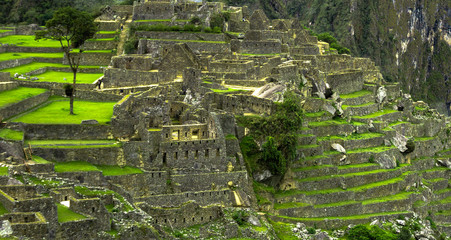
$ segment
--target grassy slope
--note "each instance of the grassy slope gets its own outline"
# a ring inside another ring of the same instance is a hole
[[[45,47],[60,48],[61,46],[59,41],[51,40],[45,40],[35,41],[35,36],[33,35],[11,35],[4,37],[0,38],[0,43],[14,44],[18,46],[25,47]]]
[[[12,140],[21,141],[23,139],[24,133],[20,131],[16,131],[11,129],[7,129],[5,128],[0,130],[0,138],[2,138],[8,140]]]
[[[49,63],[33,62],[33,63],[22,65],[17,67],[0,70],[0,72],[10,72],[12,77],[15,73],[24,74],[42,68],[48,67],[67,68],[69,69],[70,67],[69,65],[65,65],[56,63]],[[101,66],[81,66],[78,68],[98,68]]]
[[[74,111],[75,115],[69,115],[69,100],[64,100],[62,101],[55,101],[32,112],[11,120],[10,121],[39,124],[80,124],[82,120],[96,119],[101,124],[107,124],[111,119],[115,102],[96,102],[76,100],[74,103]]]
[[[74,212],[67,207],[61,204],[57,204],[58,220],[58,222],[62,223],[66,222],[80,220],[88,218],[86,217],[85,216]]]
[[[62,53],[18,53],[9,52],[5,53],[1,53],[0,56],[0,61],[4,61],[8,60],[19,59],[35,57],[46,58],[61,58],[61,60],[64,56],[65,55],[61,52]]]
[[[40,79],[36,81],[33,82],[50,82],[67,83],[71,83],[73,79],[73,73],[69,72],[64,72],[48,71],[44,73],[39,75],[34,75]],[[77,73],[77,83],[82,84],[91,84],[96,80],[102,76],[103,76],[103,73]],[[63,79],[66,78],[66,80]]]
[[[19,102],[26,99],[43,93],[47,91],[47,89],[33,88],[19,87],[14,89],[6,91],[0,92],[0,108],[7,106],[14,103]]]

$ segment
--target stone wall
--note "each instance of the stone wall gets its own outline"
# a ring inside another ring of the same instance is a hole
[[[172,71],[173,72],[162,72],[157,70],[147,71],[126,70],[122,69],[109,68],[105,70],[105,75],[103,83],[105,88],[119,87],[123,87],[141,85],[145,85],[158,84],[171,81],[176,78],[176,72]]]
[[[194,51],[205,52],[213,52],[217,53],[226,52],[230,52],[230,45],[229,43],[221,42],[204,42],[200,41],[198,42],[184,42],[185,43]],[[140,40],[140,45],[144,46],[144,52],[139,52],[143,54],[152,52],[151,46],[154,44],[160,46],[171,45],[183,42],[181,41],[173,41],[169,40],[165,41],[159,40],[152,40],[146,39],[148,40]]]
[[[0,72],[0,82],[9,82],[11,79],[10,73],[8,72]]]
[[[62,162],[75,161],[81,160],[89,162],[93,164],[106,165],[118,165],[119,159],[122,163],[122,147],[91,147],[79,148],[73,147],[75,148],[33,148],[33,153],[36,155],[48,160],[53,160]]]
[[[177,228],[186,227],[198,224],[204,224],[212,221],[222,217],[222,212],[220,206],[214,206],[206,208],[201,208],[198,204],[190,202],[186,204],[179,208],[161,209],[163,208],[153,208],[144,204],[140,206],[143,210],[154,217],[154,223],[159,224],[172,226]]]
[[[70,209],[78,213],[96,218],[95,228],[97,231],[108,231],[111,229],[110,218],[110,214],[102,202],[101,199],[97,198],[83,199],[70,198]]]
[[[72,171],[74,172],[60,172],[56,173],[59,178],[64,178],[69,179],[74,182],[81,184],[85,184],[93,186],[102,186],[105,181],[104,176],[103,178],[102,172],[98,171],[82,172]]]
[[[103,31],[120,31],[120,22],[118,21],[97,21],[95,22],[99,24],[98,29],[99,29]]]
[[[42,88],[51,89],[54,95],[56,94],[61,96],[65,96],[65,92],[63,91],[64,87],[64,85],[68,83],[72,83],[72,81],[68,79],[67,83],[47,82],[37,82],[25,80],[15,80],[20,86],[27,87]],[[85,90],[90,90],[92,89],[96,86],[92,84],[77,84],[77,89],[76,93],[77,95],[79,91],[81,92]],[[60,91],[57,90],[62,90]]]
[[[48,91],[41,94],[24,100],[1,108],[0,111],[0,116],[4,119],[6,119],[16,115],[27,110],[44,102],[49,98],[51,94],[50,91]]]
[[[20,85],[16,82],[4,82],[0,80],[0,92],[3,91],[5,91],[13,89],[18,87]],[[8,72],[8,76],[9,78],[9,74]],[[1,75],[0,77],[1,79]]]
[[[94,239],[98,236],[96,234],[98,231],[96,221],[98,220],[91,218],[86,219],[66,222],[60,224],[60,227],[56,237],[56,239],[72,240],[73,239]]]
[[[136,198],[140,198],[149,196],[154,195],[166,193],[167,185],[168,173],[165,171],[152,171],[139,174],[134,174],[118,176],[107,176],[106,179],[111,183],[115,185],[119,185],[129,193],[131,197]]]
[[[229,189],[224,189],[222,190],[213,190],[194,192],[189,192],[170,194],[166,194],[150,196],[136,199],[137,202],[146,202],[150,206],[170,207],[179,206],[189,201],[194,201],[198,204],[202,206],[207,206],[219,203],[226,205],[226,206],[231,203],[230,196],[231,193]]]
[[[7,45],[9,46],[2,45],[4,46],[0,46],[0,53],[8,52],[12,52],[35,53],[57,53],[62,52],[61,48],[59,47],[29,47],[15,46]]]
[[[327,76],[327,82],[333,90],[334,92],[338,92],[340,94],[346,94],[362,90],[364,81],[361,71],[347,71],[349,72],[337,73],[331,74]]]
[[[85,52],[81,54],[80,65],[88,65],[107,66],[111,63],[111,58],[116,55],[113,52],[109,53],[101,53],[103,52],[97,53],[89,52]],[[68,65],[69,65],[69,63],[66,57],[64,57],[63,64]]]
[[[55,140],[59,140],[80,139],[80,140],[111,139],[111,126],[107,125],[98,125],[76,124],[35,124],[23,124],[23,129],[25,133],[25,138],[29,140],[51,139]]]
[[[278,40],[255,41],[246,40],[244,41],[235,39],[231,41],[231,51],[234,52],[253,54],[275,54],[282,53],[282,45],[280,41]]]
[[[23,237],[35,239],[45,239],[50,237],[49,234],[48,224],[45,219],[40,212],[24,213],[7,213],[1,216],[0,220],[8,220],[11,224],[11,228],[15,237]]]
[[[224,34],[206,33],[198,32],[200,33],[192,32],[171,32],[165,31],[167,32],[147,31],[139,31],[134,34],[139,38],[162,39],[167,39],[190,40],[213,41],[226,41]]]
[[[155,64],[155,59],[149,56],[143,55],[122,55],[118,56],[114,56],[111,60],[111,67],[114,68],[129,70],[148,71],[152,70],[157,68],[157,64]]]
[[[116,102],[121,100],[123,96],[106,92],[98,91],[88,91],[77,89],[75,96],[76,96],[76,99],[88,100],[90,101],[111,102]],[[65,96],[65,92],[61,85],[57,87],[59,88],[55,88],[51,90],[53,95]],[[89,84],[84,85],[87,89],[91,89],[95,86],[91,84]],[[77,84],[77,88],[82,85]]]
[[[142,2],[144,3],[137,4],[133,6],[133,20],[138,20],[159,19],[170,19],[173,17],[174,11],[174,6],[169,2]]]
[[[87,50],[109,50],[116,49],[118,44],[118,41],[100,41],[96,40],[98,41],[86,41],[84,44],[84,48]]]
[[[16,67],[22,65],[28,64],[33,62],[33,58],[25,58],[21,59],[15,59],[11,60],[3,61],[0,62],[0,70],[10,68]]]
[[[235,184],[237,184],[242,187],[247,184],[248,178],[246,171],[237,171],[235,172],[220,172],[212,173],[198,174],[195,178],[192,174],[182,175],[172,175],[171,177],[173,182],[181,184],[180,185],[179,189],[183,192],[188,191],[203,191],[206,189],[212,189],[212,185],[214,184],[216,188],[220,189],[227,188],[227,184],[230,180]]]

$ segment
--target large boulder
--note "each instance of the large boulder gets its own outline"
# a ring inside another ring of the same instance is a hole
[[[381,154],[378,154],[375,159],[375,160],[382,168],[387,169],[392,169],[397,167],[397,165],[396,160],[394,156],[391,156],[385,153]]]

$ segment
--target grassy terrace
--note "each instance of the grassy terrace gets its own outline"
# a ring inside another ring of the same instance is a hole
[[[340,135],[336,135],[321,137],[317,138],[318,141],[337,140],[341,140],[345,141],[350,140],[361,140],[375,138],[384,136],[384,134],[378,133],[363,133],[361,134],[354,134],[347,136]]]
[[[8,213],[8,210],[3,206],[4,205],[0,203],[0,215],[5,215],[3,214]]]
[[[22,122],[32,124],[80,124],[82,120],[95,119],[101,124],[108,124],[113,114],[113,107],[116,102],[97,102],[77,100],[74,103],[74,111],[75,115],[69,115],[69,99],[57,101],[50,101],[45,105],[33,111],[9,120],[15,122]]]
[[[8,175],[8,167],[0,167],[0,176],[4,176]]]
[[[316,122],[309,122],[309,127],[320,127],[338,125],[344,125],[349,124],[357,126],[362,125],[364,125],[364,123],[356,122],[348,122],[344,119],[333,119],[335,120],[331,120]]]
[[[67,207],[61,204],[57,204],[58,222],[62,223],[67,222],[81,220],[88,218],[85,216],[74,212]]]
[[[140,174],[144,172],[141,169],[133,167],[127,166],[122,167],[114,165],[94,165],[90,163],[82,161],[73,161],[69,162],[54,162],[55,168],[55,172],[85,172],[100,171],[103,175],[108,176],[115,176],[135,174]]]
[[[16,131],[11,129],[7,129],[5,128],[0,130],[0,138],[2,138],[6,140],[10,140],[21,141],[23,139],[24,133],[20,131]]]
[[[172,39],[153,39],[147,38],[147,40],[156,41],[161,41],[178,42],[191,42],[208,43],[213,43],[222,44],[226,44],[226,42],[224,41],[211,41],[195,40],[188,40]]]
[[[87,148],[112,147],[117,147],[121,146],[120,142],[118,142],[114,140],[32,140],[24,142],[26,145],[31,144],[32,147],[37,148]]]
[[[349,216],[329,217],[306,218],[299,218],[284,216],[278,216],[281,218],[289,219],[299,221],[320,221],[337,219],[346,220],[363,219],[375,217],[379,216],[398,215],[403,214],[407,214],[410,212],[406,211],[401,211],[397,212],[388,212],[378,213],[359,215]]]
[[[7,106],[24,100],[38,95],[48,91],[47,89],[33,88],[19,87],[14,89],[1,92],[0,93],[0,108],[6,107]]]
[[[367,115],[363,116],[353,116],[353,118],[358,119],[367,119],[374,118],[388,114],[396,112],[398,112],[397,110],[387,109],[383,110]]]
[[[344,105],[343,104],[342,109],[345,110],[350,107],[354,108],[365,107],[370,106],[375,104],[376,103],[369,102],[367,103],[366,103],[358,105]]]
[[[367,148],[355,149],[347,151],[348,154],[355,153],[369,152],[374,153],[378,153],[388,151],[388,150],[396,148],[395,146],[381,146],[377,147],[373,147]]]
[[[237,89],[229,88],[224,90],[220,89],[211,89],[213,92],[218,93],[225,93],[240,92],[248,92],[248,90]]]
[[[338,175],[327,175],[316,177],[312,177],[300,179],[296,180],[299,182],[307,182],[323,180],[334,178],[342,177],[346,178],[348,177],[361,176],[373,174],[388,172],[390,172],[398,170],[398,168],[394,168],[396,169],[380,169],[369,171],[353,173],[349,173]]]
[[[350,188],[346,190],[339,188],[327,189],[323,190],[307,191],[292,190],[284,191],[280,191],[275,194],[276,199],[277,198],[281,198],[300,194],[310,195],[325,194],[329,194],[339,192],[353,191],[356,192],[363,192],[369,189],[387,185],[391,184],[395,184],[400,182],[404,180],[405,176],[415,173],[413,172],[405,172],[399,177],[393,178],[386,180],[358,186]]]
[[[150,19],[148,20],[136,20],[133,22],[171,22],[171,19]],[[178,19],[174,21],[178,22],[188,22],[191,20]]]
[[[33,58],[31,57],[42,58],[61,58],[61,60],[64,56],[65,55],[61,52],[62,53],[18,53],[9,52],[5,53],[1,53],[0,56],[0,61],[3,61],[16,59]]]
[[[49,63],[33,62],[33,63],[22,65],[17,67],[0,70],[0,72],[9,72],[11,73],[11,77],[13,77],[15,73],[24,74],[28,73],[29,72],[43,68],[49,67],[64,68],[70,69],[70,66],[56,63]],[[85,68],[100,68],[100,66],[79,66],[80,69]]]
[[[73,73],[69,72],[45,71],[47,72],[38,75],[34,75],[34,76],[39,78],[40,79],[32,82],[49,82],[68,83],[72,83],[73,79]],[[91,84],[96,80],[102,76],[103,76],[103,73],[77,73],[77,83],[80,84]],[[63,79],[66,78],[66,80]]]
[[[352,98],[356,98],[368,95],[371,95],[372,93],[371,91],[365,90],[360,90],[362,91],[358,91],[353,93],[340,95],[341,98],[345,99]]]
[[[0,29],[0,33],[3,33],[12,31],[13,30],[8,30]]]
[[[119,32],[115,31],[100,31],[96,32],[96,34],[119,34]]]
[[[94,39],[89,39],[86,41],[117,41],[117,38],[96,38]]]
[[[35,41],[35,36],[33,35],[9,35],[11,36],[7,36],[0,38],[0,43],[5,44],[5,43],[10,44],[14,44],[21,47],[45,47],[60,48],[61,46],[59,41],[53,40],[45,40]]]

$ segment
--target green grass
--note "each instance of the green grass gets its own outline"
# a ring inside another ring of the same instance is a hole
[[[53,40],[43,40],[35,41],[35,36],[33,35],[9,35],[11,36],[7,36],[0,38],[0,43],[14,44],[18,46],[25,47],[44,47],[61,48],[61,45],[59,41]]]
[[[358,105],[342,105],[342,109],[345,110],[350,107],[355,108],[364,107],[369,106],[374,104],[376,103],[368,102],[370,103],[366,103]]]
[[[275,210],[284,209],[292,208],[303,207],[309,206],[311,205],[306,203],[292,202],[289,202],[285,203],[276,203],[274,204],[274,208]]]
[[[433,205],[446,204],[451,203],[451,196],[448,197],[437,201],[431,202],[431,205]]]
[[[42,179],[32,176],[26,176],[26,178],[30,180],[33,184],[38,185],[44,186],[50,188],[57,187],[63,184],[59,181],[53,180]]]
[[[354,92],[349,94],[344,94],[340,95],[341,98],[346,99],[351,98],[355,98],[364,96],[372,94],[372,92],[370,91],[365,90],[361,90],[361,91]]]
[[[325,111],[321,111],[319,112],[305,113],[305,115],[304,113],[305,117],[311,117],[309,118],[319,117],[323,116],[326,112]]]
[[[209,43],[225,44],[228,42],[222,41],[211,41],[195,40],[189,40],[173,39],[148,39],[146,40],[157,41],[162,41],[179,42],[192,42]]]
[[[269,221],[272,225],[276,234],[277,235],[279,239],[288,240],[298,240],[299,238],[294,234],[292,230],[295,226],[295,225],[282,222],[275,222],[270,219],[269,220]]]
[[[14,89],[1,92],[0,93],[0,108],[13,104],[32,97],[36,96],[45,92],[49,90],[46,89],[34,88],[19,87]]]
[[[14,119],[11,121],[18,122],[22,122],[32,124],[80,124],[82,120],[96,119],[100,124],[108,124],[113,114],[113,107],[116,102],[96,102],[77,100],[74,103],[74,111],[75,115],[69,115],[69,100],[64,101],[60,101],[50,102],[49,104],[37,109],[34,111]]]
[[[31,57],[42,58],[61,58],[61,60],[64,56],[65,55],[61,52],[62,53],[22,53],[12,52],[9,52],[5,53],[0,53],[0,61],[3,61],[16,59],[33,58]]]
[[[436,213],[436,215],[441,215],[450,216],[451,214],[451,208],[450,210],[446,210],[442,211]]]
[[[342,177],[347,178],[345,177],[361,176],[379,173],[386,172],[396,171],[398,169],[375,169],[377,170],[365,171],[363,172],[349,173],[338,175],[325,175],[321,176],[298,179],[298,182],[301,182],[318,181],[333,178]]]
[[[337,219],[346,220],[363,219],[370,218],[378,216],[397,215],[403,214],[407,214],[410,212],[406,211],[402,211],[398,212],[390,212],[376,213],[359,215],[349,216],[329,217],[325,217],[305,218],[299,218],[283,216],[278,216],[286,219],[290,219],[298,221],[320,221]]]
[[[39,148],[89,148],[110,147],[118,147],[122,146],[121,143],[114,140],[30,140],[25,142],[25,144],[31,144],[32,147]]]
[[[236,136],[232,134],[230,134],[226,136],[225,139],[228,140],[237,140]]]
[[[37,62],[34,62],[27,64],[16,67],[4,69],[0,70],[0,72],[9,72],[11,73],[11,77],[13,77],[15,73],[24,74],[28,73],[32,71],[47,67],[65,68],[70,69],[70,65],[65,65],[58,63],[47,63]],[[85,68],[100,68],[100,66],[79,66],[80,69]]]
[[[358,164],[346,165],[338,166],[338,169],[341,170],[355,168],[361,168],[373,166],[378,166],[378,164],[372,163],[361,163],[363,164]]]
[[[362,204],[365,205],[378,203],[383,202],[391,201],[404,200],[409,198],[411,194],[414,194],[411,192],[402,192],[394,195],[390,195],[378,198],[370,199],[362,201]]]
[[[131,174],[140,174],[144,172],[141,169],[133,167],[128,166],[122,167],[118,166],[102,165],[97,165],[97,168],[102,171],[103,175],[108,176],[128,175]]]
[[[361,140],[375,138],[384,136],[384,134],[378,133],[364,133],[360,134],[353,134],[346,137],[341,135],[339,136],[335,135],[322,137],[317,138],[318,141],[335,140],[345,140],[343,141],[350,140]]]
[[[8,167],[0,167],[0,176],[7,176],[8,174]]]
[[[298,144],[297,149],[301,149],[316,148],[320,146],[315,144],[313,145],[299,145]]]
[[[8,213],[8,210],[4,207],[2,203],[0,201],[0,215],[5,215],[3,214]]]
[[[49,164],[53,162],[51,162],[46,160],[39,156],[33,155],[32,156],[33,161],[39,164]]]
[[[171,19],[150,19],[148,20],[136,20],[133,22],[171,22]],[[174,21],[178,22],[188,22],[191,20],[178,19]]]
[[[391,127],[402,124],[409,124],[409,122],[402,121],[398,121],[396,122],[391,123],[387,126],[390,127]]]
[[[55,165],[55,172],[85,172],[96,171],[100,171],[97,167],[87,162],[81,161],[73,161],[69,162],[56,162]]]
[[[348,154],[355,153],[361,153],[365,152],[378,153],[387,151],[391,149],[395,148],[395,146],[381,146],[377,147],[373,147],[367,148],[355,149],[347,151]]]
[[[317,208],[335,207],[346,205],[352,204],[359,203],[358,201],[350,200],[348,201],[337,202],[324,204],[315,205],[314,207]]]
[[[309,127],[321,127],[325,126],[340,125],[349,124],[346,120],[342,119],[337,119],[339,120],[330,120],[318,122],[311,122],[309,123]]]
[[[352,118],[359,119],[367,119],[379,117],[384,115],[396,112],[398,112],[397,110],[387,109],[383,110],[367,115],[363,116],[355,116]]]
[[[224,93],[239,92],[246,92],[249,90],[245,90],[237,89],[229,88],[225,90],[219,89],[211,89],[213,92],[218,93]]]
[[[11,129],[7,129],[5,128],[0,130],[0,138],[2,138],[6,140],[10,140],[21,141],[23,139],[24,133],[20,131],[16,131]]]
[[[62,223],[67,222],[81,220],[88,218],[85,216],[74,212],[67,207],[61,204],[57,204],[58,222]]]
[[[127,211],[131,211],[135,209],[128,203],[125,200],[121,195],[111,190],[92,190],[86,187],[80,186],[75,186],[74,189],[77,193],[90,197],[100,196],[107,195],[114,195],[123,205],[124,210]]]
[[[45,73],[37,75],[32,76],[37,77],[40,79],[32,82],[49,82],[68,83],[72,83],[73,81],[73,73],[69,72],[68,72],[46,71]],[[91,84],[96,80],[102,76],[103,76],[103,73],[77,73],[76,79],[78,84]],[[63,79],[66,78],[66,80]]]
[[[90,39],[86,41],[117,41],[117,38],[96,38],[94,39]]]
[[[115,31],[100,31],[96,32],[96,34],[119,34],[119,32]]]
[[[432,140],[435,138],[433,137],[415,137],[415,141],[427,141]]]
[[[11,30],[6,30],[0,29],[0,33],[3,33],[13,31]]]

